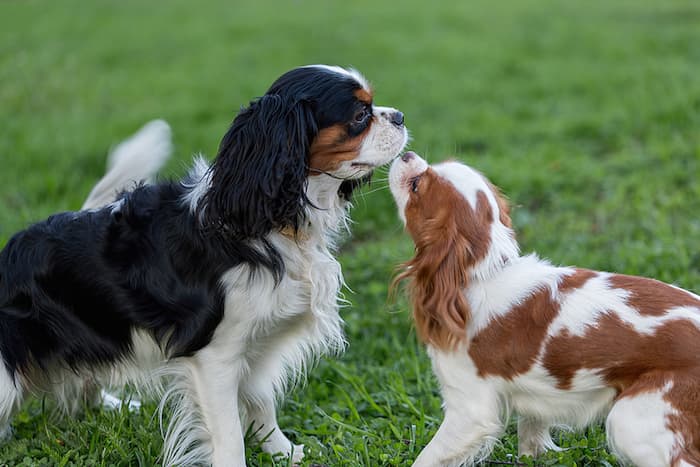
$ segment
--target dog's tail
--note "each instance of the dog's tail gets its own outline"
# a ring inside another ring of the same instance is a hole
[[[81,209],[90,209],[102,207],[114,201],[117,194],[134,186],[139,182],[151,182],[153,177],[167,161],[172,152],[171,130],[168,124],[162,120],[153,120],[144,125],[138,132],[112,149],[108,156],[107,171],[103,178],[95,185]]]

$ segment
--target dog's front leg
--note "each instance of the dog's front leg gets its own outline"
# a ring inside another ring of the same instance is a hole
[[[304,456],[303,445],[295,445],[287,438],[278,425],[276,411],[276,393],[281,393],[284,389],[284,384],[289,378],[288,371],[284,363],[284,352],[294,347],[292,343],[284,340],[278,340],[274,346],[270,346],[265,355],[250,363],[251,367],[246,379],[242,383],[239,393],[241,400],[241,405],[246,407],[246,417],[245,428],[250,427],[257,440],[261,443],[261,449],[265,452],[272,454],[283,454],[291,459],[294,464],[299,464]],[[279,387],[275,388],[275,381]]]
[[[488,455],[492,446],[503,430],[499,397],[492,384],[479,377],[465,352],[446,352],[429,349],[431,356],[434,370],[440,384],[443,398],[444,419],[437,432],[415,461],[413,467],[433,467],[456,466],[471,464]]]
[[[248,420],[252,425],[252,429],[257,440],[261,443],[262,451],[272,454],[282,454],[290,458],[295,465],[300,463],[304,456],[303,445],[295,445],[284,435],[279,426],[276,419],[276,411],[274,398],[270,398],[265,401],[260,400],[254,403],[248,403],[247,408]]]
[[[237,397],[231,397],[232,394],[237,394],[241,368],[220,352],[213,349],[206,348],[195,354],[195,365],[193,370],[198,401],[211,443],[212,449],[211,464],[215,467],[244,467],[246,463],[245,457],[244,434],[242,428]]]

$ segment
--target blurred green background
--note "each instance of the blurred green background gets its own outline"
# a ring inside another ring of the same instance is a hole
[[[302,64],[325,63],[357,67],[374,85],[376,103],[402,109],[413,138],[411,148],[434,162],[453,156],[480,169],[506,192],[514,205],[513,217],[524,251],[536,251],[558,263],[651,276],[697,291],[700,286],[700,4],[695,0],[619,1],[418,2],[234,1],[6,1],[0,2],[0,246],[16,231],[56,211],[78,208],[104,169],[106,150],[151,118],[165,118],[174,130],[176,156],[162,175],[182,176],[196,151],[212,157],[236,110],[264,92],[281,73]],[[416,342],[405,300],[387,301],[387,285],[398,263],[409,258],[413,248],[403,233],[381,172],[356,202],[354,234],[342,247],[341,256],[353,306],[343,310],[350,346],[341,359],[324,359],[282,407],[281,424],[296,441],[307,444],[307,465],[409,465],[437,428],[441,418],[440,399],[424,350]],[[136,413],[89,411],[76,421],[53,416],[50,403],[29,402],[14,422],[15,436],[0,448],[0,465],[157,465],[161,439],[153,404]],[[555,439],[568,450],[523,463],[551,465],[616,465],[606,449],[600,427],[579,434],[557,433]],[[517,450],[512,425],[487,463],[513,463]],[[250,447],[249,465],[287,465]]]

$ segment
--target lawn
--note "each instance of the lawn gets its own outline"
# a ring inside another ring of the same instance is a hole
[[[556,2],[552,1],[384,2],[362,0],[338,3],[319,0],[260,0],[242,5],[229,1],[9,1],[0,2],[0,246],[17,230],[58,210],[77,209],[103,171],[106,149],[150,118],[163,117],[174,127],[176,156],[163,173],[170,178],[182,175],[195,151],[211,155],[238,108],[257,96],[281,73],[299,64],[330,63],[358,67],[374,84],[377,103],[402,109],[413,137],[411,148],[435,162],[452,156],[479,168],[508,194],[514,205],[513,218],[524,252],[537,251],[554,262],[655,277],[700,292],[700,5],[694,0]],[[427,357],[415,337],[405,299],[387,300],[387,287],[398,263],[409,258],[413,249],[398,221],[382,172],[357,200],[352,234],[340,252],[352,305],[343,310],[349,346],[343,357],[322,360],[304,384],[293,391],[281,409],[280,424],[295,441],[307,445],[306,465],[347,466],[408,466],[435,431],[441,419],[440,399]],[[0,466],[157,465],[162,437],[153,403],[136,413],[89,410],[77,420],[57,418],[49,401],[32,400],[14,420],[14,438],[0,447]],[[531,465],[617,465],[605,446],[603,430],[595,427],[584,433],[557,432],[555,438],[567,450],[521,461]],[[512,425],[485,465],[512,465],[517,455],[517,443]],[[252,446],[248,459],[251,466],[282,465]]]

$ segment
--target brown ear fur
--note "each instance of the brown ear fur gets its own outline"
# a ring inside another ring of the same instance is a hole
[[[394,285],[407,278],[411,279],[409,290],[413,306],[413,313],[418,336],[422,342],[441,348],[452,348],[463,338],[470,315],[469,307],[463,292],[468,280],[467,273],[467,245],[459,245],[455,242],[439,239],[439,243],[434,244],[427,248],[417,249],[415,257],[403,265],[404,270],[394,279]],[[464,254],[453,254],[459,250]]]
[[[493,193],[497,203],[499,211],[499,219],[502,224],[508,228],[512,228],[512,223],[510,215],[510,204],[499,188],[491,183],[488,179],[486,181]]]
[[[439,179],[430,169],[421,181],[421,195],[411,199],[406,208],[407,227],[416,244],[415,257],[403,265],[403,271],[393,281],[393,287],[406,278],[410,279],[409,289],[413,305],[414,317],[418,336],[424,342],[443,349],[453,348],[466,337],[466,329],[471,313],[464,292],[469,283],[471,268],[486,256],[490,243],[489,228],[493,219],[493,214],[485,194],[480,191],[476,209],[472,209],[468,202],[447,183]]]

